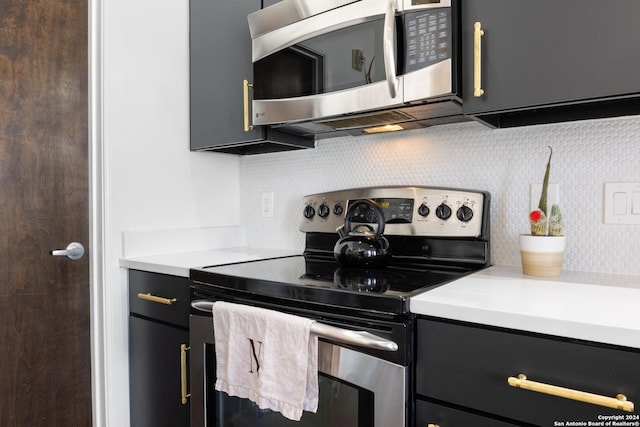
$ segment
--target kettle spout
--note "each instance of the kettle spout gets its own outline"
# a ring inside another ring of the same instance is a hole
[[[342,225],[336,229],[336,231],[341,239],[345,237],[346,235],[344,231],[344,225]]]

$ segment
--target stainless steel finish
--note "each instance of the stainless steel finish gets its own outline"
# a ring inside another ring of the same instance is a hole
[[[392,96],[389,81],[382,81],[359,87],[320,95],[304,96],[286,99],[252,100],[253,124],[258,125],[276,124],[286,122],[307,121],[318,117],[326,118],[355,112],[379,109],[402,104],[402,98]],[[276,29],[252,40],[252,56],[254,62],[270,54],[315,36],[371,20],[377,15],[385,15],[394,0],[362,0],[327,12],[313,18],[297,22],[282,28]],[[393,79],[396,92],[402,93],[403,89],[401,78]],[[385,66],[389,62],[385,58]]]
[[[453,91],[452,82],[452,59],[447,59],[427,67],[401,76],[403,83],[403,99],[405,103],[422,100],[428,98],[435,100],[439,97],[450,95]]]
[[[402,9],[404,12],[418,9],[434,8],[445,7],[451,7],[451,0],[440,0],[439,2],[430,4],[417,4],[413,5],[411,0],[399,0],[399,3],[401,3]]]
[[[377,336],[365,331],[354,331],[336,327],[317,322],[314,322],[311,327],[311,332],[319,337],[333,340],[341,343],[386,351],[398,351],[398,345],[394,342]],[[214,303],[209,301],[195,301],[191,303],[192,307],[200,311],[211,312]]]
[[[248,20],[251,36],[253,38],[290,24],[330,10],[339,7],[352,3],[357,2],[362,0],[282,0],[269,7],[259,10],[248,15]]]
[[[409,370],[405,367],[388,362],[356,351],[325,342],[318,342],[318,371],[339,379],[349,384],[356,385],[370,391],[375,394],[374,416],[375,420],[374,427],[404,427],[406,422],[405,407]],[[204,407],[207,391],[205,381],[204,350],[205,344],[214,342],[212,321],[210,317],[190,315],[191,372],[191,389],[192,427],[205,427]]]
[[[388,0],[388,6],[385,14],[383,43],[384,63],[387,82],[391,98],[397,98],[398,85],[396,73],[395,48],[395,0]]]
[[[378,358],[332,344],[324,342],[318,342],[318,371],[373,392],[375,396],[374,415],[374,427],[404,427],[406,422],[405,411],[407,377],[409,373],[408,368],[388,362]]]
[[[375,19],[377,15],[384,15],[388,7],[388,2],[394,0],[361,0],[337,9],[333,9],[315,17],[294,22],[287,26],[278,28],[252,39],[252,61],[255,62],[273,53],[306,40],[313,37]]]
[[[252,57],[254,62],[287,47],[329,32],[372,20],[377,16],[385,16],[383,52],[386,80],[349,89],[317,95],[303,96],[286,99],[252,100],[253,125],[269,125],[307,123],[318,123],[343,116],[385,110],[407,111],[403,119],[383,124],[415,121],[443,117],[450,121],[452,116],[462,116],[461,100],[453,94],[452,76],[453,72],[451,59],[446,60],[400,76],[396,76],[394,30],[396,11],[452,6],[450,0],[430,5],[411,6],[410,0],[399,1],[399,8],[394,0],[329,1],[327,5],[322,1],[284,0],[274,5],[252,14],[250,18],[251,25],[256,26],[263,20],[268,29],[257,31],[252,40]],[[415,109],[410,103],[423,103],[428,100],[434,108]],[[274,16],[302,16],[309,19],[281,18],[281,24]],[[445,108],[443,101],[456,100],[455,108]],[[330,126],[319,125],[318,132],[331,130]],[[374,126],[367,123],[355,128]],[[289,13],[279,9],[284,7]]]
[[[273,100],[253,100],[252,105],[254,116],[254,125],[276,124],[286,122],[306,121],[314,119],[324,120],[328,118],[345,114],[385,108],[394,105],[399,106],[403,103],[400,97],[395,99],[390,96],[387,80],[352,89],[322,95],[298,97],[294,98]],[[402,91],[403,80],[402,76],[397,79],[398,91]]]
[[[326,218],[322,218],[317,215],[310,219],[302,217],[299,227],[300,231],[307,232],[333,232],[344,223],[344,215],[349,200],[368,198],[405,198],[414,200],[412,222],[408,224],[385,224],[385,235],[432,236],[467,237],[479,237],[482,231],[482,223],[484,204],[484,193],[470,190],[449,189],[436,187],[376,187],[374,188],[362,188],[323,193],[305,196],[300,210],[301,214],[305,206],[309,205],[317,211],[321,204],[326,203],[332,212]],[[452,216],[446,220],[442,220],[436,217],[435,212],[436,207],[444,202],[452,209]],[[465,205],[473,210],[473,218],[467,222],[460,221],[456,216],[456,210]],[[419,206],[424,202],[432,212],[426,217],[422,217],[417,213]],[[335,204],[340,204],[343,208],[343,214],[335,215],[332,211]]]
[[[401,110],[409,102],[423,100],[429,98],[434,101],[448,97],[452,91],[451,77],[452,63],[451,58],[431,66],[400,76],[396,77],[397,91],[404,94],[404,98],[391,96],[388,81],[379,82],[351,89],[321,95],[307,96],[286,99],[268,100],[253,100],[252,105],[255,125],[263,125],[290,122],[302,122],[312,120],[319,122],[325,121],[329,118],[357,112],[394,108]],[[417,117],[413,115],[408,116],[412,118],[418,119],[430,117]]]
[[[52,250],[50,255],[57,256],[66,256],[72,260],[78,260],[82,258],[85,252],[85,250],[82,244],[78,242],[71,242],[65,249],[61,250]]]

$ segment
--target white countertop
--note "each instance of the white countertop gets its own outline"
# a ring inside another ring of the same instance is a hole
[[[300,251],[279,249],[261,248],[234,247],[226,248],[167,254],[162,254],[138,257],[120,258],[120,265],[121,267],[184,277],[189,277],[189,269],[191,268],[249,261],[263,259],[295,255],[299,255]]]
[[[494,266],[410,298],[410,309],[412,313],[436,317],[591,341],[640,348],[640,276],[574,272],[564,271],[558,278],[537,278],[523,275],[520,267]],[[120,261],[120,267],[185,277],[189,277],[189,269],[193,268],[294,255],[298,255],[303,251],[294,249],[247,248],[244,227],[231,226],[195,229],[131,232],[123,232],[123,255]]]
[[[224,226],[220,227],[190,228],[158,230],[126,231],[122,232],[122,256],[119,263],[120,267],[183,277],[189,277],[189,268],[195,268],[302,254],[301,250],[289,249],[253,248],[247,247],[244,227],[238,226]]]
[[[523,275],[520,267],[494,266],[413,297],[410,301],[410,308],[413,313],[449,319],[598,342],[640,348],[640,277],[610,274],[571,272],[564,272],[557,278],[537,278]]]

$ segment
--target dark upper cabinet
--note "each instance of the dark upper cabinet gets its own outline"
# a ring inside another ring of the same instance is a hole
[[[596,2],[592,0],[540,0],[527,2],[508,0],[467,0],[463,3],[462,14],[464,113],[478,117],[493,126],[503,127],[640,113],[640,26],[638,22],[640,3],[636,0],[621,0],[610,3]],[[481,58],[474,57],[474,25],[478,21],[484,33],[480,38]],[[474,96],[474,63],[479,59],[480,83],[484,93],[478,97]]]
[[[244,131],[243,79],[252,82],[253,68],[251,57],[251,40],[246,15],[261,8],[263,3],[259,0],[234,1],[200,0],[190,0],[190,138],[191,150],[214,150],[237,154],[254,154],[275,151],[282,151],[303,148],[313,148],[315,141],[276,131],[266,127],[257,127],[252,130]],[[249,101],[252,96],[249,90]]]

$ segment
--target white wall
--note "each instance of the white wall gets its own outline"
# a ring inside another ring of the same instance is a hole
[[[475,122],[435,127],[402,133],[353,138],[349,137],[320,141],[313,150],[245,157],[241,159],[241,207],[249,243],[256,246],[304,247],[303,235],[296,229],[302,210],[301,197],[307,194],[351,187],[382,185],[432,185],[488,190],[492,195],[491,222],[492,263],[506,265],[520,265],[518,234],[528,233],[529,183],[542,183],[548,156],[548,144],[554,148],[550,182],[560,184],[560,205],[564,215],[568,240],[564,269],[585,271],[640,274],[640,225],[603,225],[603,183],[608,182],[640,182],[640,117],[633,117],[497,130],[489,129]],[[274,191],[274,218],[262,218],[259,213],[260,194],[264,191]]]
[[[103,113],[105,160],[105,234],[106,258],[103,308],[105,317],[106,421],[108,426],[129,426],[127,325],[128,311],[126,273],[119,266],[119,259],[122,254],[121,231],[148,230],[233,225],[238,224],[239,208],[239,157],[212,153],[190,153],[189,145],[188,0],[146,0],[140,1],[110,0],[104,2],[103,25]]]

